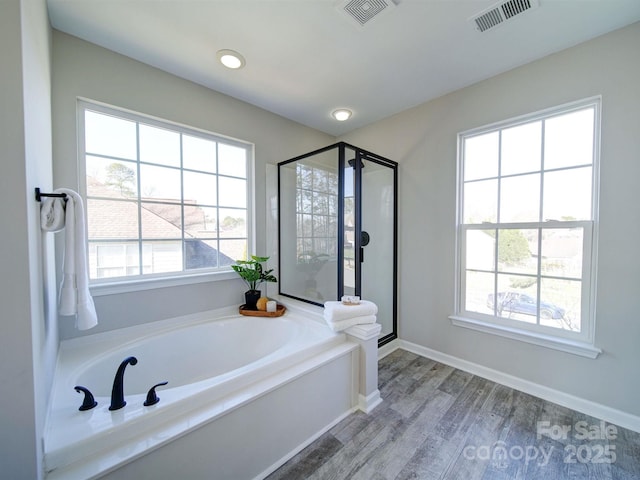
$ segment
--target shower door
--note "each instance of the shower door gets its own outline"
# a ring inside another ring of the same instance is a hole
[[[344,226],[345,236],[343,262],[344,266],[343,287],[344,294],[354,294],[374,302],[378,307],[377,322],[382,325],[379,344],[383,344],[397,337],[397,322],[396,318],[397,302],[397,164],[384,158],[349,145],[345,145],[344,180]]]
[[[381,345],[397,337],[397,163],[345,143],[341,143],[280,163],[278,179],[279,200],[280,294],[320,305],[325,301],[340,299],[342,295],[357,295],[378,304],[377,320],[382,326],[379,343]]]
[[[381,341],[395,339],[396,285],[397,278],[396,274],[397,260],[395,244],[397,230],[395,210],[396,202],[395,169],[384,163],[378,163],[370,156],[363,156],[361,163],[361,197],[360,274],[360,297],[373,300],[378,306],[378,323],[382,324]]]

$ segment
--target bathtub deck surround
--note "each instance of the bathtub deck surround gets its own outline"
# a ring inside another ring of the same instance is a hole
[[[381,325],[376,323],[367,324],[355,325],[345,330],[349,339],[359,345],[359,376],[358,383],[359,387],[358,400],[358,408],[365,413],[371,413],[382,401],[378,387],[378,340],[381,330]]]
[[[356,410],[370,411],[381,401],[377,385],[377,339],[379,325],[364,325],[344,333],[334,333],[323,323],[321,308],[289,302],[285,316],[273,318],[239,316],[237,306],[64,341],[61,345],[44,440],[46,479],[131,478],[140,469],[146,473],[155,471],[163,477],[188,461],[191,474],[216,471],[216,478],[260,478],[267,475],[340,420]],[[114,367],[125,357],[136,354],[137,366],[127,371],[124,386],[127,406],[115,411],[108,411]],[[89,411],[78,411],[79,400],[74,385],[84,384],[94,393],[98,406]],[[170,381],[161,391],[162,401],[145,407],[148,389],[160,379]],[[188,352],[177,351],[175,345],[183,345]]]

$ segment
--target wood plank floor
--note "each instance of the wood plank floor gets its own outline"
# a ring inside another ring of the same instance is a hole
[[[459,479],[463,480],[560,479],[627,480],[640,479],[640,434],[602,422],[597,419],[405,351],[397,350],[380,361],[378,383],[384,402],[368,415],[358,411],[346,418],[269,476],[267,480],[341,480],[360,480]]]

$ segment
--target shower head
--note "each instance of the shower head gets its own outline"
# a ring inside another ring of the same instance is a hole
[[[352,167],[355,168],[355,158],[353,159],[348,160],[348,164]],[[360,167],[361,169],[365,167],[365,166],[361,159],[360,162]]]

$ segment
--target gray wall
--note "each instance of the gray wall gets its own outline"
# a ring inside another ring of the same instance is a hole
[[[250,105],[58,31],[53,32],[53,71],[54,175],[55,185],[79,190],[82,180],[77,177],[76,97],[84,97],[255,143],[256,254],[265,254],[265,164],[273,164],[327,145],[336,140],[332,137]],[[81,334],[88,334],[239,303],[246,287],[240,279],[94,297],[100,325]],[[62,318],[60,328],[61,339],[81,335],[75,329],[71,318]],[[58,259],[61,245],[58,241]]]
[[[637,371],[640,360],[640,294],[640,258],[637,247],[640,236],[640,210],[638,206],[637,187],[640,176],[640,63],[638,53],[640,42],[640,22],[630,26],[508,72],[414,108],[345,136],[344,140],[400,162],[400,337],[405,340],[527,380],[635,415],[640,415],[640,387]],[[456,135],[460,131],[598,94],[602,94],[601,184],[597,303],[596,344],[605,351],[598,359],[593,360],[450,325],[448,315],[453,314],[456,183]]]
[[[3,478],[34,479],[41,477],[41,439],[58,343],[55,309],[55,288],[53,266],[53,240],[41,234],[39,226],[39,206],[33,197],[36,185],[48,190],[52,186],[51,147],[50,33],[45,0],[5,0],[0,3],[0,61],[3,70],[0,79],[0,144],[2,148],[2,179],[0,191],[0,221],[3,225],[0,267],[3,274],[0,292],[1,317],[0,326],[0,383],[2,390],[0,397],[0,462]]]

